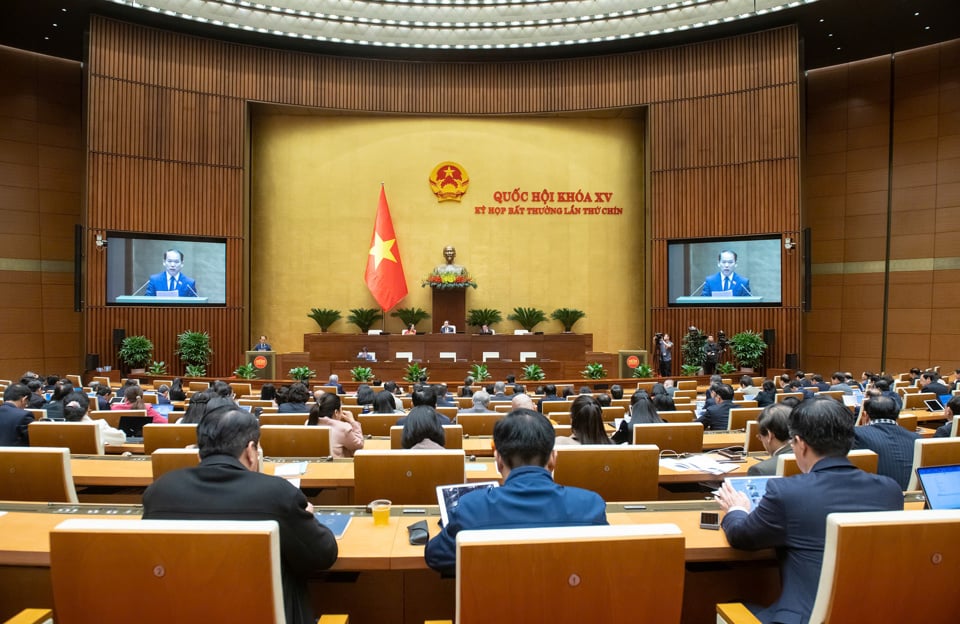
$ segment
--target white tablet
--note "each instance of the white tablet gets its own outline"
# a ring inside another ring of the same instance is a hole
[[[485,490],[499,486],[498,481],[488,481],[486,482],[480,482],[437,486],[436,488],[439,508],[443,525],[447,524],[449,510],[458,506],[460,498],[466,494],[478,490]]]

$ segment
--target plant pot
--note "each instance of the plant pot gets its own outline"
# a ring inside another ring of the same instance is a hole
[[[740,367],[740,372],[744,373],[751,374],[755,372],[755,369],[751,367],[742,367],[744,366]]]
[[[132,368],[130,371],[131,374],[145,374],[146,370],[145,368]]]

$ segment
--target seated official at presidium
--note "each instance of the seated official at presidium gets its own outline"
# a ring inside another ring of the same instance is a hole
[[[505,529],[509,528],[606,525],[605,504],[600,496],[588,490],[556,484],[551,477],[556,461],[554,428],[545,416],[529,409],[517,409],[498,421],[493,430],[495,462],[504,479],[501,487],[469,492],[461,498],[457,507],[449,511],[449,521],[438,535],[429,541],[425,549],[425,560],[430,567],[445,574],[454,574],[456,567],[456,534],[462,530]]]
[[[177,293],[169,296],[190,297],[197,297],[196,281],[181,273],[185,255],[180,250],[170,249],[164,252],[163,261],[164,271],[150,276],[145,292],[145,296],[164,296],[159,293]]]
[[[718,272],[705,278],[702,295],[706,297],[715,296],[732,296],[736,297],[752,295],[748,279],[736,273],[737,259],[736,251],[724,250],[718,254]]]

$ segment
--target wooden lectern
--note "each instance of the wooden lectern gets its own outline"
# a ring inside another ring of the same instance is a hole
[[[276,379],[276,351],[246,351],[246,363],[251,363],[254,367],[257,379]]]
[[[465,300],[466,288],[452,288],[446,289],[432,288],[433,297],[432,314],[432,329],[433,333],[439,333],[444,320],[448,320],[451,324],[456,326],[458,332],[466,332],[466,309]]]

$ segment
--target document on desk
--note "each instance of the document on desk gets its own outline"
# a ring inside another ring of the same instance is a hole
[[[283,478],[287,480],[296,487],[300,488],[300,476],[306,472],[307,468],[307,463],[306,461],[281,464],[275,465],[275,475]]]
[[[719,475],[734,471],[738,466],[735,464],[721,464],[709,457],[704,455],[696,455],[688,457],[676,459],[672,458],[661,458],[660,465],[676,471],[694,471],[703,472],[715,475]]]

